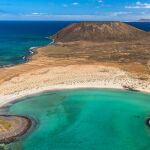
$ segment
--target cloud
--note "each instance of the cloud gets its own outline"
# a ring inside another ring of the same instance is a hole
[[[46,15],[46,13],[41,13],[35,12],[30,15],[36,15],[41,16],[42,15]]]
[[[137,1],[135,5],[129,6],[124,7],[126,8],[133,9],[131,8],[136,9],[142,8],[147,9],[149,9],[150,7],[150,3],[142,3],[139,1]]]
[[[103,3],[103,0],[99,0],[96,2],[100,3]]]
[[[63,4],[63,7],[68,7],[68,5],[67,4]]]
[[[32,15],[39,15],[41,13],[37,13],[36,12],[32,13]]]
[[[75,6],[80,4],[77,2],[74,2],[71,4]]]
[[[112,12],[111,15],[114,16],[122,16],[123,15],[124,16],[130,14],[132,14],[132,12]]]
[[[70,15],[72,14],[64,15],[58,15],[50,14],[38,13],[43,15],[32,15],[37,13],[38,12],[31,14],[4,14],[6,15],[0,14],[0,20],[42,20],[61,21],[94,21],[133,21],[138,20],[142,18],[150,18],[150,14],[146,12],[140,12],[136,13],[128,14],[125,12],[119,12],[105,13],[98,15]]]

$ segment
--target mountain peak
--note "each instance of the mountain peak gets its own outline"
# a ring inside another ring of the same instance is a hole
[[[121,22],[82,22],[80,23],[74,23],[64,28],[54,35],[51,37],[57,42],[64,42],[79,41],[83,40],[88,41],[102,42],[111,41],[125,41],[136,40],[142,37],[143,38],[147,36],[148,35],[146,32],[129,25]]]

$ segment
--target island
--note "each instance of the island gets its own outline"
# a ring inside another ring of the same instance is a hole
[[[14,141],[18,138],[26,133],[31,126],[32,122],[29,118],[22,116],[12,116],[0,115],[0,145],[1,143],[5,143],[6,144]]]
[[[54,40],[53,44],[38,48],[34,54],[29,59],[26,63],[6,68],[0,68],[0,106],[2,107],[6,105],[10,102],[14,101],[28,95],[32,95],[38,93],[49,90],[53,90],[73,88],[104,88],[127,89],[134,91],[150,92],[150,33],[141,30],[122,22],[82,22],[78,23],[74,23],[64,28],[49,38]]]
[[[150,22],[150,19],[139,19],[141,20],[137,20],[136,22]]]

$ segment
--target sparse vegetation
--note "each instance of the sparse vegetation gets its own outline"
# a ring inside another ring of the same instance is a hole
[[[0,131],[7,130],[9,130],[11,127],[11,123],[9,122],[4,120],[0,120]]]

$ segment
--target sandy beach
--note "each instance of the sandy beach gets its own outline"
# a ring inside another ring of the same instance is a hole
[[[114,41],[99,42],[95,40],[96,41],[86,41],[56,42],[52,45],[50,45],[36,49],[36,53],[30,58],[28,62],[14,66],[6,68],[0,68],[0,107],[4,106],[11,102],[15,101],[16,99],[20,99],[26,96],[32,95],[46,91],[55,90],[65,89],[80,88],[104,88],[121,89],[136,90],[144,92],[150,92],[150,72],[149,65],[150,59],[149,50],[150,46],[149,43],[150,39],[146,37],[146,39],[140,40],[136,40],[131,41],[127,40],[122,42]],[[122,26],[126,29],[125,34],[128,28],[132,31],[142,32],[127,26],[123,24]],[[94,30],[96,25],[93,25]],[[118,39],[118,33],[117,36]]]
[[[150,92],[150,78],[148,74],[146,80],[144,79],[140,79],[139,76],[134,75],[134,77],[132,73],[127,72],[115,67],[101,65],[101,64],[82,64],[67,65],[63,64],[58,66],[52,66],[54,65],[49,66],[45,65],[45,67],[41,66],[43,67],[36,66],[34,71],[32,67],[32,65],[36,65],[35,64],[34,60],[25,64],[16,66],[12,68],[2,69],[1,72],[7,71],[13,73],[17,73],[17,75],[7,80],[3,80],[0,85],[0,107],[7,105],[8,103],[24,97],[27,96],[32,95],[46,91],[53,90],[67,89],[78,88],[104,88],[123,89],[125,85],[126,86],[130,87],[137,90],[144,92]],[[26,65],[30,65],[30,67],[22,73],[19,72],[19,69],[23,69]],[[9,76],[9,73],[7,73],[6,78],[8,74]]]

